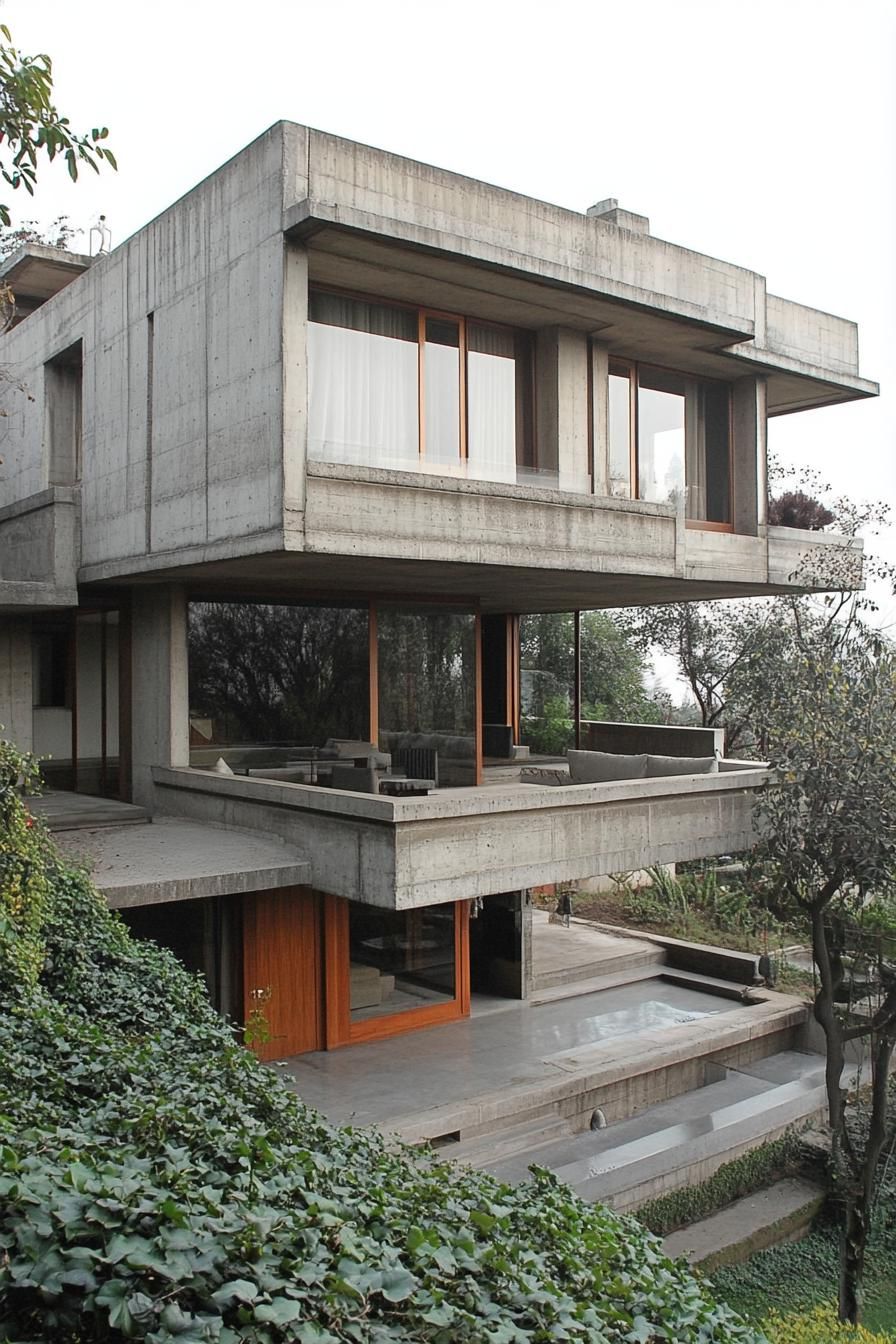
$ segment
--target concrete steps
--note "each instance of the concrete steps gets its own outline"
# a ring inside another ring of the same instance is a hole
[[[508,1184],[525,1180],[530,1163],[547,1167],[587,1200],[604,1202],[625,1211],[682,1185],[704,1180],[725,1162],[778,1135],[792,1125],[815,1119],[825,1112],[824,1059],[789,1051],[737,1070],[729,1068],[724,1079],[652,1107],[638,1115],[602,1130],[581,1132],[566,1139],[537,1143],[508,1155],[484,1156],[480,1163]]]
[[[556,1142],[571,1134],[569,1123],[553,1112],[543,1116],[533,1118],[473,1137],[443,1148],[440,1155],[476,1168],[486,1168],[498,1161],[505,1160],[520,1152],[528,1152],[541,1145]]]
[[[531,992],[528,1002],[534,1006],[541,1006],[641,981],[659,977],[663,969],[661,958],[659,962],[647,961],[643,965],[617,971],[612,974],[600,974],[588,979],[578,980]]]
[[[142,824],[149,823],[151,819],[150,815],[144,808],[117,800],[60,791],[48,791],[43,794],[25,799],[26,806],[33,815],[42,819],[51,832]]]
[[[761,1249],[805,1237],[826,1199],[825,1191],[812,1183],[798,1178],[788,1178],[742,1198],[711,1216],[667,1236],[663,1243],[665,1253],[674,1259],[684,1257],[692,1267],[698,1266],[707,1274],[724,1266],[742,1263]]]
[[[619,948],[591,960],[540,971],[536,962],[532,979],[532,994],[539,995],[550,989],[569,986],[581,986],[582,982],[604,981],[606,977],[615,977],[615,983],[623,983],[640,977],[634,974],[642,968],[651,968],[649,974],[655,974],[665,961],[665,954],[662,949],[649,947],[634,943],[631,950],[626,949],[625,940],[619,939]],[[599,988],[608,987],[603,983]],[[580,987],[577,992],[584,992]]]

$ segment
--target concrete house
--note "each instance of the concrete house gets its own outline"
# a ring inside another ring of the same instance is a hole
[[[793,591],[836,538],[767,525],[766,419],[876,394],[859,374],[855,325],[768,293],[762,275],[651,237],[647,219],[605,201],[580,214],[300,126],[280,122],[116,250],[92,259],[28,245],[1,268],[17,297],[18,321],[1,339],[0,360],[25,390],[6,388],[0,468],[0,722],[20,745],[46,756],[47,811],[58,826],[81,804],[97,826],[86,842],[100,883],[137,931],[160,938],[206,973],[215,1001],[239,1018],[262,1012],[272,1031],[268,1055],[291,1055],[407,1031],[468,1014],[472,994],[526,994],[530,888],[743,847],[762,770],[725,761],[714,735],[578,723],[580,755],[536,769],[521,751],[519,621],[530,613]]]

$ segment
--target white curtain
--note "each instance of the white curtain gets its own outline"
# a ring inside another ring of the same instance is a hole
[[[314,294],[309,323],[309,456],[328,461],[353,464],[405,467],[417,465],[419,456],[417,334],[415,313],[324,294]]]
[[[513,333],[469,324],[468,330],[467,383],[468,431],[468,473],[478,479],[514,482],[516,478],[517,452],[516,433],[517,369]]]

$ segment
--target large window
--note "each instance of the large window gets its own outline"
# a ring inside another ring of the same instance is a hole
[[[531,470],[534,466],[531,406],[532,350],[528,334],[451,315],[364,300],[320,291],[311,291],[309,311],[309,454],[327,461],[462,473],[477,479],[516,481],[518,470]]]
[[[401,751],[416,751],[414,770],[425,771],[428,752],[437,754],[438,781],[442,786],[469,785],[476,783],[476,619],[473,614],[444,608],[395,607],[383,604],[377,606],[379,745],[393,755],[393,761]]]
[[[369,739],[368,610],[348,607],[226,602],[190,602],[188,622],[191,764],[213,765],[223,748],[242,749],[245,755],[225,754],[243,763],[277,764],[281,758],[270,749],[284,749],[283,762],[292,758],[288,749],[321,747],[329,738]],[[268,756],[254,752],[247,749],[268,749]]]
[[[719,526],[730,526],[732,517],[730,446],[730,389],[726,384],[701,380],[666,370],[611,359],[609,367],[608,414],[609,492],[657,502],[683,500],[687,520]]]

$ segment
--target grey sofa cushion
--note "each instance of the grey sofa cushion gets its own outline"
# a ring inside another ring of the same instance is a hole
[[[647,772],[647,753],[623,754],[578,750],[569,750],[567,754],[570,770],[571,783],[595,783],[644,777]]]
[[[648,754],[647,759],[647,768],[646,773],[648,777],[657,777],[677,775],[704,774],[718,773],[718,760],[714,757],[680,757]]]

